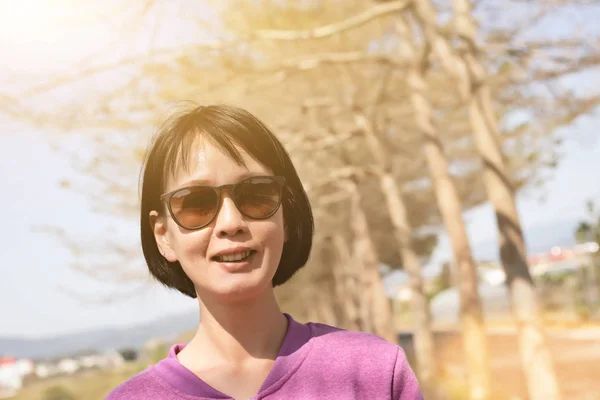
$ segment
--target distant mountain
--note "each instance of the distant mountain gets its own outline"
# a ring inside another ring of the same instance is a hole
[[[96,329],[80,333],[63,335],[54,337],[34,339],[27,339],[4,337],[0,337],[0,355],[37,359],[47,359],[91,350],[100,351],[130,347],[138,348],[151,339],[161,338],[167,340],[172,340],[184,332],[194,329],[197,325],[199,316],[195,312],[164,317],[158,320],[126,328]]]

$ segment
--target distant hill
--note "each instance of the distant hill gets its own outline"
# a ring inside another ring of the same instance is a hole
[[[38,359],[45,359],[92,350],[100,351],[130,347],[139,348],[150,339],[161,338],[167,340],[172,340],[187,331],[194,329],[197,325],[199,316],[196,312],[165,317],[155,321],[125,328],[98,329],[74,334],[70,334],[53,337],[34,339],[28,339],[5,337],[0,337],[0,355]]]

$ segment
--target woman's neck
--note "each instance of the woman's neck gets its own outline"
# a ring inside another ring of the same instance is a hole
[[[275,359],[279,351],[287,330],[287,320],[280,310],[272,289],[253,301],[240,304],[227,304],[199,300],[200,306],[201,321],[194,337],[188,345],[189,349],[195,353],[197,351],[205,357],[210,354],[215,357],[214,362],[243,362],[250,359]]]

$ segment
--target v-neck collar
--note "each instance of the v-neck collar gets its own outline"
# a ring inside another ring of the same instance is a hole
[[[267,395],[277,390],[294,373],[304,360],[310,350],[311,330],[309,326],[296,322],[290,315],[284,314],[289,322],[284,339],[272,369],[263,383],[257,396]],[[161,361],[153,367],[159,378],[165,381],[176,390],[197,397],[223,400],[232,398],[213,388],[185,367],[178,361],[177,354],[184,348],[186,344],[177,344],[171,347],[167,358]]]

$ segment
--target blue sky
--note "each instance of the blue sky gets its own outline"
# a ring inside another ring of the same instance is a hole
[[[0,254],[0,267],[3,278],[0,282],[0,336],[37,337],[117,325],[122,326],[150,320],[171,313],[195,310],[195,301],[154,284],[136,291],[135,295],[121,301],[89,303],[66,293],[62,288],[75,288],[89,299],[103,299],[116,288],[92,280],[72,268],[73,254],[51,234],[35,231],[37,225],[56,225],[88,244],[110,235],[113,240],[136,243],[138,235],[135,221],[127,222],[95,212],[86,195],[59,187],[61,179],[85,180],[76,170],[66,152],[52,147],[52,143],[62,146],[78,143],[74,138],[43,127],[33,127],[0,119],[0,207],[3,211],[2,250]],[[12,55],[0,65],[0,91],[12,91],[19,82],[4,80],[2,72],[9,72],[17,77],[40,76],[55,71],[63,71],[82,55],[100,51],[121,34],[118,21],[109,21],[94,25],[87,24],[75,7],[68,19],[79,21],[65,29],[56,15],[64,19],[67,14],[41,9],[42,0],[28,0],[11,9],[3,9],[9,2],[0,3],[0,53]],[[567,242],[570,238],[570,230],[583,215],[585,202],[589,199],[600,199],[600,185],[595,172],[600,171],[600,136],[597,131],[598,118],[583,118],[563,133],[568,138],[562,150],[565,155],[559,167],[541,190],[522,194],[519,199],[519,210],[529,245],[535,250],[554,237]],[[466,214],[471,242],[477,258],[496,258],[496,230],[492,209],[488,206],[483,206]],[[135,42],[118,43],[111,50],[112,57],[137,51],[142,52],[151,44],[170,43],[188,40],[191,30],[178,26],[167,34],[157,33],[152,42],[146,39]],[[442,237],[433,261],[447,260],[450,256],[448,240]],[[38,11],[23,23],[28,7],[38,4]],[[107,2],[94,12],[108,12],[116,3]],[[93,147],[81,147],[83,156],[92,154]],[[69,5],[69,0],[61,0],[56,4]],[[145,273],[140,262],[140,274]]]

